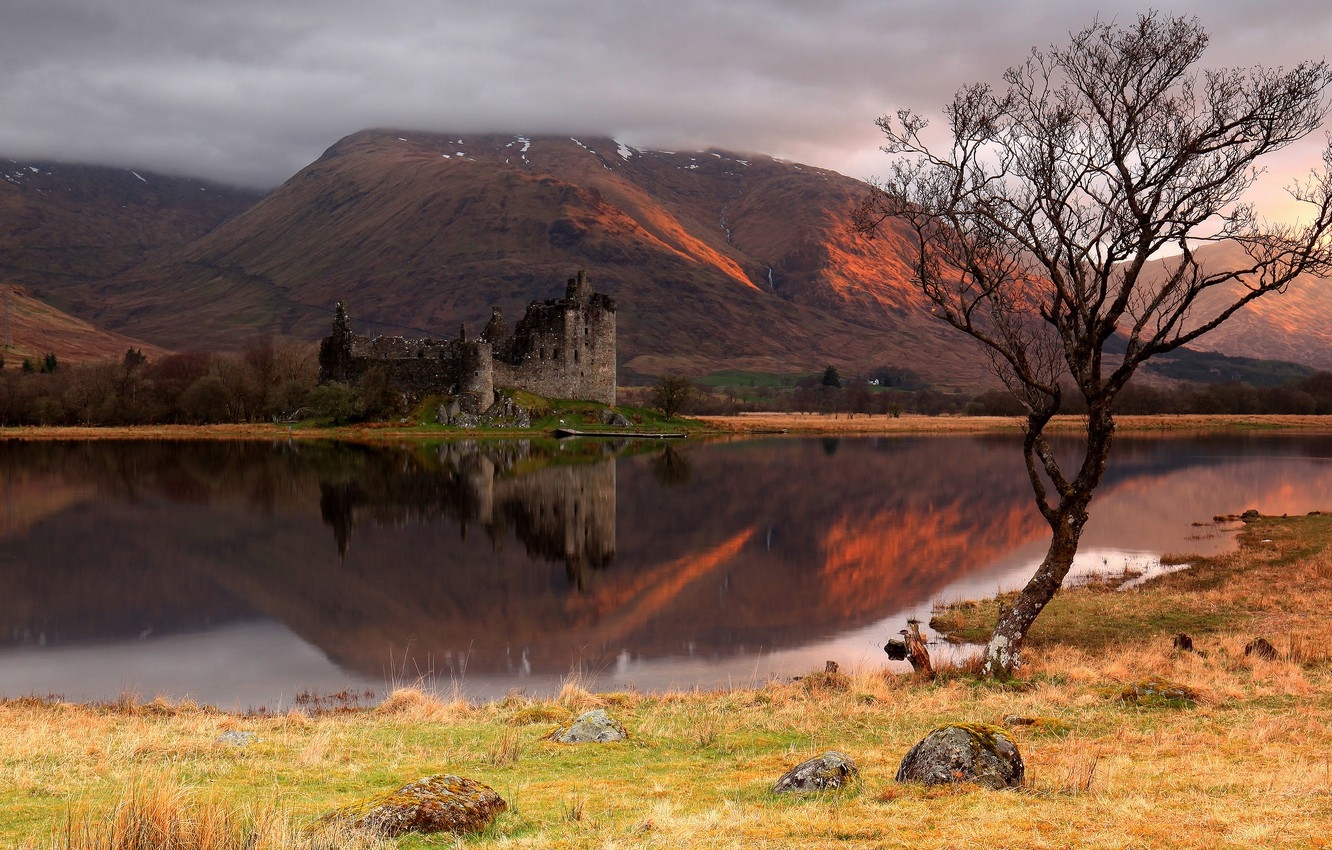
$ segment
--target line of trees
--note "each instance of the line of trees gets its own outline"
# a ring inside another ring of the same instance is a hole
[[[1122,415],[1163,414],[1226,414],[1259,415],[1265,414],[1332,415],[1332,373],[1320,372],[1276,387],[1260,387],[1238,382],[1176,385],[1131,384],[1123,389],[1115,402],[1114,413]],[[977,395],[967,406],[967,412],[976,415],[1025,415],[1025,411],[1015,397],[1007,391],[990,391]],[[1061,413],[1086,414],[1086,405],[1079,396],[1071,393],[1065,396]]]
[[[152,363],[139,349],[128,349],[120,360],[72,365],[59,363],[53,355],[42,359],[42,369],[0,368],[0,425],[66,425],[195,424],[262,421],[291,416],[307,403],[317,380],[315,349],[308,343],[282,339],[263,339],[239,353],[183,353],[167,355]]]
[[[1008,390],[989,390],[974,394],[941,391],[928,388],[905,390],[871,385],[861,378],[845,380],[841,388],[822,383],[821,376],[810,376],[793,387],[716,388],[696,386],[678,411],[687,415],[725,415],[751,411],[804,412],[896,416],[904,413],[935,415],[1023,416],[1026,410]],[[1133,384],[1124,389],[1116,401],[1116,414],[1267,414],[1332,415],[1332,373],[1319,372],[1276,387],[1260,387],[1238,382],[1207,384]],[[1066,394],[1061,413],[1086,414],[1086,405],[1078,394]]]
[[[52,355],[30,362],[28,368],[0,361],[0,426],[37,425],[105,425],[242,423],[318,417],[336,424],[400,416],[401,402],[382,371],[370,371],[354,385],[316,384],[318,371],[315,346],[291,339],[264,339],[237,353],[179,353],[151,361],[138,349],[129,349],[120,360],[68,365]],[[922,387],[911,389],[871,384],[866,377],[839,378],[840,387],[827,380],[826,370],[786,387],[718,388],[696,386],[686,376],[669,376],[669,393],[660,385],[623,400],[670,410],[667,414],[722,415],[750,411],[808,412],[897,416],[902,414],[1008,416],[1024,415],[1020,403],[1006,390],[989,390],[974,395]],[[1332,373],[1319,372],[1276,387],[1259,387],[1237,382],[1214,384],[1136,384],[1126,387],[1117,400],[1116,414],[1271,414],[1332,415]],[[1061,413],[1086,413],[1076,393],[1068,393]]]

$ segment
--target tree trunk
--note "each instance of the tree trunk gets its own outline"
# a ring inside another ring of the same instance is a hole
[[[1070,515],[1057,525],[1045,557],[1035,573],[1015,599],[1012,605],[1002,610],[985,651],[985,659],[980,675],[989,678],[1009,678],[1020,664],[1022,644],[1031,625],[1058,590],[1071,567],[1077,551],[1082,525]]]
[[[1108,396],[1089,411],[1086,423],[1087,442],[1082,466],[1057,505],[1047,516],[1052,532],[1051,542],[1043,561],[1011,606],[1001,611],[986,649],[981,675],[988,678],[1009,678],[1021,664],[1021,649],[1030,626],[1058,591],[1072,565],[1088,515],[1087,510],[1094,491],[1104,474],[1115,427]]]

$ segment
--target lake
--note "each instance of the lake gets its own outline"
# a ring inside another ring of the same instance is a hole
[[[982,596],[1020,585],[1044,553],[1045,531],[1030,499],[1016,436],[739,439],[708,443],[452,442],[381,448],[326,442],[0,441],[0,696],[57,694],[81,701],[165,695],[236,709],[289,707],[305,694],[388,689],[421,681],[480,700],[517,688],[535,694],[554,692],[571,674],[598,690],[718,687],[810,672],[831,658],[846,667],[892,667],[881,648],[913,616],[927,621],[934,601]],[[1332,436],[1255,434],[1162,439],[1122,434],[1092,509],[1077,570],[1151,568],[1161,553],[1214,552],[1232,543],[1212,517],[1252,508],[1278,514],[1332,508]]]

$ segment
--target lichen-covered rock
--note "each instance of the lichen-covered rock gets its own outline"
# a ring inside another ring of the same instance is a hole
[[[858,769],[852,760],[843,753],[830,751],[816,758],[810,759],[794,767],[777,780],[772,790],[777,793],[824,791],[840,788],[854,780],[858,775]]]
[[[463,834],[477,832],[488,826],[496,816],[507,808],[507,804],[492,788],[467,778],[449,774],[439,774],[424,777],[386,794],[377,795],[342,807],[319,818],[322,823],[336,823],[373,832],[391,839],[408,832],[427,833],[448,832]]]
[[[237,747],[246,747],[257,740],[257,736],[254,732],[244,731],[227,730],[221,733],[214,741],[215,744]]]
[[[623,726],[601,709],[595,709],[584,713],[572,721],[556,728],[546,737],[554,742],[568,744],[595,743],[605,743],[626,740],[627,734]]]
[[[1152,677],[1129,685],[1121,694],[1120,699],[1135,705],[1148,706],[1190,704],[1197,701],[1198,695],[1196,691],[1187,686],[1156,677]]]
[[[1020,786],[1024,782],[1025,768],[1017,747],[1007,731],[1001,727],[987,724],[955,724],[938,728],[912,747],[903,759],[896,777],[897,782],[919,782],[930,785],[971,782],[997,789]]]

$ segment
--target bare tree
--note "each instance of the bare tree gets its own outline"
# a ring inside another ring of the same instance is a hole
[[[684,375],[672,374],[666,374],[659,377],[658,383],[653,387],[652,398],[654,406],[661,410],[667,420],[673,420],[676,414],[689,403],[695,392],[695,388],[690,378]]]
[[[1048,52],[1033,50],[1027,61],[1005,72],[1003,92],[981,83],[963,87],[945,111],[951,138],[942,147],[926,144],[926,119],[908,110],[878,120],[895,165],[857,209],[856,226],[868,234],[892,223],[915,242],[914,277],[939,317],[980,342],[998,374],[1025,408],[1024,457],[1037,506],[1053,533],[1044,561],[1010,607],[1002,611],[988,645],[983,670],[989,676],[1008,676],[1020,665],[1022,644],[1032,623],[1058,590],[1077,552],[1093,492],[1103,478],[1114,432],[1113,401],[1144,361],[1198,339],[1258,297],[1281,290],[1298,275],[1332,270],[1328,233],[1332,220],[1332,144],[1324,155],[1324,169],[1289,189],[1311,212],[1303,224],[1267,224],[1241,199],[1261,174],[1256,161],[1316,131],[1328,111],[1326,94],[1332,75],[1326,62],[1302,62],[1291,69],[1195,70],[1209,38],[1197,20],[1148,13],[1126,27],[1099,21]],[[1085,440],[1081,459],[1071,466],[1057,458],[1044,433],[1070,384],[1086,400]],[[1201,243],[1231,240],[1243,248],[1244,261],[1225,268],[1210,268],[1194,253]],[[1164,274],[1150,274],[1149,258],[1178,251]]]

